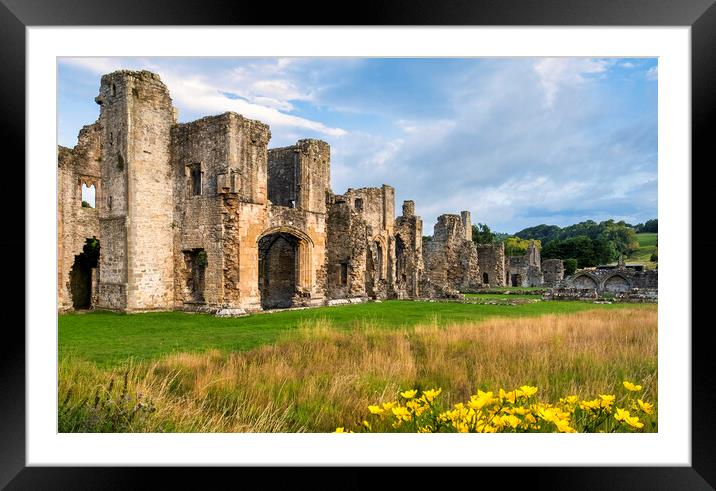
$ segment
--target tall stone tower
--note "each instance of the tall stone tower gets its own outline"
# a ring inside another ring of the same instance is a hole
[[[174,199],[170,158],[170,129],[176,122],[175,113],[168,90],[156,74],[145,71],[131,71],[121,70],[102,76],[99,96],[95,100],[101,106],[99,119],[103,133],[101,172],[103,179],[102,205],[100,211],[101,254],[99,268],[98,307],[126,311],[171,310],[174,298],[173,237],[172,228]]]

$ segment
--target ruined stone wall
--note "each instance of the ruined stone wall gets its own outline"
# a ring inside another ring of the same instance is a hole
[[[175,112],[167,89],[156,74],[145,71],[138,72],[122,70],[103,76],[97,102],[101,105],[100,122],[104,130],[103,141],[102,172],[107,207],[100,208],[100,228],[105,240],[126,244],[125,255],[121,257],[103,253],[100,260],[100,283],[98,301],[105,306],[122,305],[124,309],[132,311],[155,310],[166,310],[174,307],[174,255],[172,227],[174,208],[172,175],[170,161],[170,128],[175,122]]]
[[[508,286],[531,287],[542,286],[544,280],[541,265],[541,260],[540,247],[532,240],[528,246],[525,256],[508,256],[506,261],[507,269],[507,278]]]
[[[555,286],[559,288],[570,289],[595,290],[598,294],[610,293],[614,294],[632,291],[633,289],[658,290],[658,270],[637,271],[627,268],[610,269],[590,268],[584,268],[576,271],[574,275],[565,278]]]
[[[442,294],[453,295],[457,292],[477,288],[481,285],[477,248],[472,241],[466,239],[467,233],[463,224],[463,218],[459,215],[446,214],[440,216],[434,228],[432,240],[423,244],[423,257],[425,268],[423,285],[422,290],[427,294],[442,295]]]
[[[478,262],[483,286],[496,287],[502,287],[507,285],[506,280],[506,270],[504,242],[496,244],[477,244],[478,256]]]
[[[268,150],[268,182],[269,198],[272,203],[280,206],[295,207],[311,212],[325,214],[327,195],[330,191],[330,146],[325,142],[314,139],[305,139],[297,141],[296,145]]]
[[[415,203],[409,200],[403,202],[402,213],[395,221],[394,231],[395,235],[395,277],[393,289],[395,298],[417,298],[421,296],[420,286],[424,271],[422,235],[423,231],[423,226],[421,218],[415,215]]]
[[[366,269],[369,250],[369,226],[361,213],[355,210],[354,205],[342,196],[335,196],[328,207],[327,228],[327,296],[332,299],[367,297],[366,284]]]
[[[545,286],[552,287],[557,285],[564,277],[564,268],[563,261],[559,259],[549,259],[542,261],[542,270],[544,279],[543,284]]]
[[[271,133],[265,124],[229,112],[176,126],[172,132],[173,164],[175,176],[175,250],[175,284],[176,306],[180,308],[191,308],[196,303],[188,286],[191,282],[192,271],[187,260],[195,250],[204,250],[207,256],[203,301],[199,303],[209,307],[260,309],[260,293],[258,287],[258,241],[260,234],[270,226],[267,204],[268,143]],[[200,172],[200,193],[196,188],[196,172]]]
[[[57,172],[58,188],[58,310],[63,311],[70,310],[74,307],[70,285],[70,274],[75,262],[75,257],[83,252],[86,239],[94,237],[100,240],[99,209],[101,190],[100,162],[102,153],[101,126],[97,123],[83,127],[79,133],[77,145],[72,149],[58,147],[58,168]],[[95,187],[95,208],[82,207],[82,184]]]

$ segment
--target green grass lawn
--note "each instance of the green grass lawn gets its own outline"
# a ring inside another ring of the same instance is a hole
[[[478,294],[472,293],[466,293],[465,295],[467,299],[491,300],[495,300],[506,301],[517,299],[542,299],[541,293],[540,295],[530,294],[511,294],[507,295],[498,293],[482,293]]]
[[[649,268],[653,268],[657,264],[650,261],[651,254],[657,249],[657,245],[658,233],[641,233],[636,235],[637,240],[641,248],[628,258],[628,261],[635,261],[644,263]]]
[[[59,357],[64,358],[69,356],[94,362],[101,367],[117,366],[132,358],[138,361],[154,359],[171,352],[196,352],[214,348],[224,351],[246,351],[261,345],[273,343],[283,334],[313,320],[320,319],[329,320],[336,328],[349,330],[367,323],[382,326],[388,329],[413,326],[422,323],[436,322],[441,325],[481,320],[491,316],[512,317],[531,316],[552,313],[568,313],[594,309],[607,309],[622,308],[622,304],[596,304],[577,302],[539,302],[521,305],[484,305],[438,302],[385,301],[380,303],[372,303],[260,314],[237,318],[218,318],[211,315],[174,312],[127,314],[100,312],[65,314],[58,316]]]

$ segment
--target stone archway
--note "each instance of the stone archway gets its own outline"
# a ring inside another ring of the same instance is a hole
[[[288,308],[296,305],[302,297],[310,298],[312,282],[310,254],[312,245],[309,237],[299,231],[284,227],[277,227],[267,231],[258,238],[258,287],[261,299],[261,307],[265,309]]]
[[[579,289],[597,289],[598,285],[597,281],[592,277],[586,274],[582,274],[575,277],[572,283],[573,283],[574,288]]]
[[[605,279],[603,289],[608,292],[615,293],[622,292],[630,290],[630,283],[626,278],[619,274],[615,274]]]

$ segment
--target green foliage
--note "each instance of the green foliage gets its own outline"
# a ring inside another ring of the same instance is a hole
[[[605,222],[602,222],[604,226],[598,237],[605,240],[613,242],[618,252],[627,256],[638,250],[640,246],[636,238],[636,234],[632,228],[625,226],[623,222],[614,223],[611,219]]]
[[[493,244],[495,241],[495,234],[492,232],[487,224],[478,223],[477,225],[472,225],[472,241],[478,244]]]
[[[81,206],[83,208],[93,208],[87,201],[83,200],[82,199]]]
[[[564,271],[565,276],[570,276],[574,274],[577,268],[578,260],[573,258],[563,259]]]
[[[651,254],[650,259],[650,261],[653,262],[658,262],[658,250],[656,250]]]
[[[601,238],[593,239],[586,236],[580,236],[564,240],[552,241],[543,247],[541,255],[542,259],[556,259],[571,258],[576,259],[578,268],[591,267],[601,264],[605,264],[616,260],[619,254],[613,242]]]
[[[526,254],[528,247],[533,240],[522,239],[518,237],[509,237],[504,240],[505,246],[505,256],[517,256]],[[542,245],[539,240],[533,242],[535,242],[538,247]]]
[[[197,253],[197,254],[196,258],[198,267],[203,268],[207,266],[208,262],[206,251],[202,250]]]
[[[100,245],[99,240],[95,237],[86,239],[82,253],[76,256],[78,261],[88,268],[93,268],[97,267],[99,259],[100,249]]]
[[[647,220],[644,224],[639,224],[634,227],[636,233],[658,233],[658,219]]]
[[[423,236],[422,239],[423,243],[432,241],[432,236]]]

